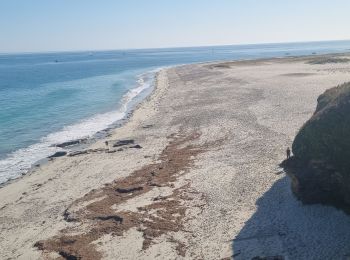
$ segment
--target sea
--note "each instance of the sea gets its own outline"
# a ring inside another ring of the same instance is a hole
[[[226,46],[149,49],[127,50],[92,51],[33,53],[0,54],[0,184],[19,177],[27,173],[35,163],[59,151],[70,149],[69,147],[61,148],[55,145],[74,140],[88,138],[92,138],[105,129],[116,126],[139,101],[150,93],[153,87],[156,72],[160,69],[169,66],[202,62],[225,60],[241,60],[262,58],[348,52],[350,48],[350,41],[329,41],[325,42],[238,45]]]

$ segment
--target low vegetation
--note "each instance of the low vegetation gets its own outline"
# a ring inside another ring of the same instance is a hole
[[[317,57],[319,58],[315,58],[308,62],[308,64],[314,65],[318,65],[334,63],[346,63],[350,62],[350,59],[346,58],[332,57]]]

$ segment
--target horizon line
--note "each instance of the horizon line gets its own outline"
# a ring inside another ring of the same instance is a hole
[[[40,54],[63,53],[68,53],[91,52],[97,52],[120,51],[127,51],[150,50],[173,49],[196,48],[221,47],[230,46],[244,46],[259,45],[278,44],[282,44],[305,43],[312,43],[329,42],[333,42],[350,41],[350,39],[336,39],[334,40],[316,40],[306,41],[276,42],[271,42],[249,43],[242,43],[215,45],[203,45],[183,46],[179,46],[157,47],[135,48],[131,48],[109,49],[83,49],[69,50],[35,51],[23,51],[15,52],[17,51],[9,52],[0,52],[0,55],[16,55],[23,54],[21,55]]]

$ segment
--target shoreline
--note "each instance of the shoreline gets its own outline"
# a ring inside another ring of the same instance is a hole
[[[125,104],[126,108],[125,115],[120,119],[114,122],[107,127],[96,132],[90,136],[82,137],[75,139],[68,139],[62,143],[51,144],[52,147],[60,147],[61,149],[55,151],[50,154],[46,157],[39,159],[32,163],[31,167],[26,170],[16,177],[7,179],[7,181],[0,183],[0,189],[8,185],[17,181],[25,176],[33,173],[36,168],[48,163],[53,158],[57,158],[62,156],[53,156],[57,153],[64,152],[67,154],[81,150],[86,150],[95,143],[101,140],[106,138],[116,129],[127,123],[127,122],[132,115],[134,110],[137,109],[138,105],[144,101],[147,97],[153,93],[155,86],[155,82],[158,72],[164,68],[160,67],[159,68],[150,70],[138,75],[137,77],[136,84],[144,75],[149,74],[151,75],[151,81],[149,87],[144,89],[128,102]],[[80,121],[72,125],[80,124],[85,121],[90,120],[100,114],[98,114],[91,117]],[[124,96],[130,92],[140,87],[141,86],[137,86],[129,90]],[[57,132],[51,133],[48,135],[59,133],[64,129],[62,129]],[[28,146],[30,147],[41,143],[41,142]],[[72,142],[74,144],[68,145],[64,144]],[[29,148],[28,147],[23,148],[18,149],[20,150]],[[4,157],[3,160],[7,159],[9,157]],[[106,113],[111,113],[115,111],[110,111]],[[115,110],[119,111],[121,109]],[[71,125],[67,126],[70,127]]]
[[[266,58],[260,58],[229,60],[206,61],[202,62],[198,62],[186,64],[181,64],[170,66],[165,66],[150,70],[138,75],[138,78],[140,78],[145,74],[152,73],[152,82],[150,87],[141,92],[134,98],[135,100],[130,100],[130,107],[128,107],[125,113],[124,117],[116,121],[106,128],[96,132],[92,135],[87,137],[78,138],[78,139],[67,140],[64,142],[77,141],[84,140],[85,142],[67,146],[60,150],[55,151],[57,152],[64,151],[68,154],[75,151],[82,150],[79,148],[83,148],[87,149],[93,145],[100,140],[105,139],[116,129],[127,123],[129,118],[132,116],[134,110],[136,110],[138,105],[145,99],[154,92],[154,90],[148,91],[147,89],[155,88],[155,84],[154,82],[157,76],[158,71],[165,69],[178,67],[190,65],[205,65],[225,63],[247,62],[262,61],[271,61],[281,59],[295,59],[299,60],[322,57],[340,57],[348,54],[350,52],[340,52],[338,53],[316,54],[311,54],[295,56],[291,56],[287,55],[283,56]],[[22,172],[21,175],[14,178],[11,178],[4,182],[0,184],[0,189],[11,183],[15,182],[19,179],[28,174],[32,174],[32,171],[44,164],[45,164],[50,160],[50,156],[54,155],[54,153],[32,163],[31,167],[26,170],[26,172]],[[26,149],[27,148],[22,148],[18,150]],[[146,94],[142,94],[142,92],[146,92]],[[60,145],[59,143],[54,146]],[[7,158],[5,157],[3,160]]]
[[[5,248],[0,257],[31,258],[58,258],[57,247],[68,253],[79,252],[58,243],[56,238],[74,238],[79,248],[88,249],[99,258],[149,259],[160,258],[178,259],[199,257],[222,258],[233,256],[237,259],[250,259],[255,256],[283,255],[292,259],[328,258],[342,256],[350,249],[343,245],[349,240],[350,218],[334,208],[318,205],[304,206],[293,197],[290,190],[289,181],[277,165],[283,160],[285,147],[289,145],[297,130],[313,112],[317,96],[327,89],[345,81],[350,81],[350,62],[313,65],[306,63],[316,56],[294,58],[214,62],[176,66],[161,70],[157,75],[154,91],[137,105],[126,123],[112,131],[112,136],[99,140],[91,145],[89,149],[107,149],[103,141],[111,141],[107,152],[102,151],[70,157],[60,157],[47,164],[41,166],[32,173],[0,189],[1,234],[0,245]],[[113,147],[118,140],[133,140],[133,144]],[[103,235],[96,237],[90,235],[90,228],[96,228]],[[114,235],[104,231],[110,224],[115,228]],[[316,58],[335,57],[322,55]],[[172,222],[161,222],[167,218]],[[120,195],[114,197],[116,190]],[[162,228],[164,224],[171,229]],[[330,216],[334,222],[329,223]]]

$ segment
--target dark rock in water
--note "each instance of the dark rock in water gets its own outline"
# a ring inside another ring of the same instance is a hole
[[[292,189],[298,198],[307,203],[321,203],[330,204],[343,209],[349,213],[350,203],[350,83],[348,83],[328,90],[318,98],[318,104],[315,112],[311,119],[305,123],[295,138],[292,148],[294,156],[288,160],[284,161],[282,165],[292,180]]]
[[[131,144],[134,144],[134,140],[130,139],[128,140],[120,140],[112,142],[111,142],[113,147],[117,147]]]
[[[60,151],[58,152],[57,152],[54,154],[48,157],[48,158],[52,158],[64,156],[68,153],[64,151]]]

